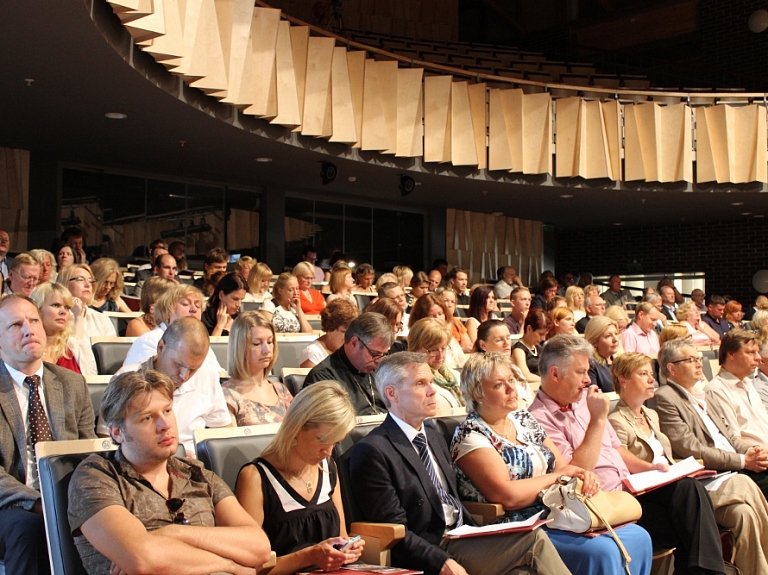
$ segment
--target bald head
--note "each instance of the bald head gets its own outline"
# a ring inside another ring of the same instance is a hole
[[[202,356],[207,355],[210,343],[209,335],[205,326],[200,320],[190,316],[177,319],[168,326],[161,339],[166,349],[175,351],[183,349],[193,355]]]

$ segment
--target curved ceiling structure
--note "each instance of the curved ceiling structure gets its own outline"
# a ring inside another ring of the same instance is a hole
[[[61,0],[51,5],[10,0],[0,4],[0,106],[0,146],[22,148],[69,163],[135,172],[162,174],[283,190],[289,193],[320,194],[326,198],[381,202],[416,207],[450,207],[544,221],[564,227],[605,227],[619,222],[629,225],[655,225],[743,218],[745,210],[757,215],[768,213],[768,202],[764,184],[751,183],[731,185],[676,183],[617,182],[606,179],[559,178],[546,174],[521,175],[446,164],[425,163],[421,157],[397,158],[303,135],[242,113],[178,79],[134,45],[126,29],[104,1]],[[320,162],[331,159],[339,168],[339,176],[331,185],[321,185]],[[399,175],[406,171],[420,184],[409,197],[400,198]],[[113,120],[104,116],[112,111],[128,115],[124,120]],[[269,163],[255,162],[260,157],[273,158]]]

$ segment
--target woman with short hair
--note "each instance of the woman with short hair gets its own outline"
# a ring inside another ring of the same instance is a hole
[[[433,379],[437,392],[438,414],[450,413],[451,408],[464,406],[465,402],[460,390],[458,374],[445,364],[445,360],[449,343],[452,338],[449,327],[440,319],[427,317],[419,320],[411,325],[408,337],[408,351],[422,353],[427,356],[427,363],[432,371]]]
[[[509,329],[505,321],[494,319],[483,322],[478,328],[478,336],[473,349],[475,353],[497,352],[502,353],[511,357],[512,339]],[[534,400],[535,396],[532,388],[518,366],[512,362],[512,374],[515,381],[518,397],[518,404],[520,409],[527,409]]]
[[[675,315],[678,321],[687,328],[689,334],[694,344],[699,345],[720,345],[720,337],[711,327],[701,320],[701,315],[695,303],[691,302],[686,302],[675,308]]]
[[[346,266],[338,266],[331,271],[329,283],[331,294],[326,298],[326,302],[329,303],[337,299],[342,298],[348,300],[351,304],[357,305],[357,301],[352,292],[354,285],[354,278],[351,269]]]
[[[247,278],[247,294],[243,301],[252,302],[262,302],[272,297],[269,291],[270,284],[273,273],[269,266],[262,262],[253,266]]]
[[[552,310],[549,314],[551,322],[550,330],[547,339],[559,334],[574,335],[575,333],[575,327],[576,321],[572,310],[566,307],[559,307]]]
[[[57,264],[55,256],[49,251],[42,249],[34,249],[27,252],[40,264],[40,274],[38,284],[41,284],[49,281],[54,282],[57,274]]]
[[[452,317],[443,299],[433,294],[428,293],[421,296],[415,303],[409,316],[409,328],[421,319],[429,317],[436,318],[442,321],[450,327],[453,322],[448,319]],[[460,368],[464,365],[465,359],[465,355],[460,345],[453,336],[453,330],[452,336],[448,343],[448,348],[445,360],[446,365],[450,368]]]
[[[603,316],[596,316],[591,318],[586,327],[584,338],[593,346],[593,354],[589,361],[589,376],[592,384],[597,386],[604,392],[613,392],[614,388],[610,373],[610,367],[618,351],[620,343],[617,324],[613,319]]]
[[[303,350],[299,359],[299,368],[311,368],[336,351],[344,344],[346,330],[351,322],[360,314],[359,309],[348,301],[343,299],[339,299],[329,303],[320,313],[321,321],[321,327],[324,333]]]
[[[163,293],[176,286],[177,284],[171,280],[153,275],[144,282],[140,300],[140,310],[143,314],[127,323],[125,337],[138,337],[154,329],[157,325],[154,313],[155,305],[157,301]]]
[[[93,297],[93,287],[96,282],[91,268],[86,264],[73,264],[60,270],[57,279],[57,283],[66,287],[73,296],[73,309],[79,309],[82,303],[85,307],[83,325],[84,334],[88,337],[103,336],[117,336],[116,329],[110,318],[90,307]]]
[[[244,466],[238,475],[235,492],[238,501],[266,532],[277,556],[277,563],[270,573],[274,575],[287,575],[315,567],[327,572],[359,560],[365,542],[360,540],[343,549],[339,549],[348,539],[337,469],[332,456],[334,445],[342,440],[355,425],[356,414],[348,395],[337,382],[323,381],[304,388],[293,400],[273,440],[256,460]]]
[[[247,282],[248,277],[250,273],[253,268],[257,263],[256,259],[250,256],[242,256],[236,261],[234,268],[234,272],[240,275],[244,282]]]
[[[747,322],[743,322],[744,314],[742,310],[742,304],[735,300],[730,300],[725,305],[723,315],[724,318],[728,323],[730,330],[737,329],[748,329]]]
[[[124,286],[122,274],[116,261],[110,258],[100,258],[93,262],[91,266],[96,282],[93,289],[93,297],[90,307],[95,310],[101,312],[123,312],[128,313],[132,311],[122,299],[121,296]]]
[[[460,318],[455,316],[458,301],[456,292],[451,287],[439,287],[434,293],[442,300],[445,305],[447,313],[446,317],[451,328],[453,337],[458,343],[465,354],[470,353],[473,348],[473,344],[469,337],[467,330]]]
[[[56,258],[56,263],[59,270],[60,270],[75,263],[75,257],[73,248],[70,245],[66,244],[59,247],[57,251]]]
[[[308,262],[303,261],[298,263],[293,269],[292,273],[297,278],[299,289],[299,294],[301,307],[304,313],[309,315],[320,314],[326,306],[326,299],[320,291],[311,287],[315,278],[315,272],[314,265]]]

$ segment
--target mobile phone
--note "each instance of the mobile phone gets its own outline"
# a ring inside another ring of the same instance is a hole
[[[334,546],[336,549],[341,551],[345,549],[356,542],[362,538],[358,535],[350,539],[345,543],[341,544],[335,544]]]

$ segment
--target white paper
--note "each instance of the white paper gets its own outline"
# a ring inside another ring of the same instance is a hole
[[[688,458],[670,466],[668,471],[664,472],[656,470],[643,472],[630,475],[626,479],[635,492],[645,491],[649,489],[687,476],[705,468],[692,457]]]
[[[727,472],[729,473],[724,473],[717,476],[708,480],[702,480],[702,484],[703,483],[706,490],[711,492],[716,490],[727,480],[734,476],[737,472]]]
[[[465,525],[454,529],[447,532],[446,535],[453,536],[464,536],[472,534],[492,534],[499,531],[507,530],[513,528],[522,528],[532,526],[540,517],[545,510],[543,510],[524,521],[500,523],[481,527],[476,527]]]

